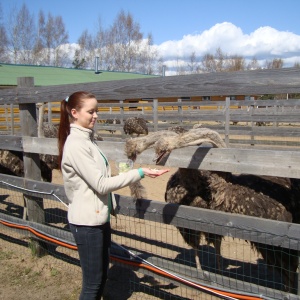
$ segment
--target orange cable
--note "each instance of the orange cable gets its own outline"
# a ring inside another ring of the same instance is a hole
[[[217,294],[235,298],[237,299],[246,300],[263,300],[263,298],[255,296],[237,294],[219,290],[217,289],[209,288],[196,283],[188,282],[188,285],[190,285],[194,287],[198,287],[198,288],[207,290],[215,294]],[[163,276],[168,277],[169,277],[178,281],[186,282],[184,280],[180,279],[175,276],[147,265],[140,262],[134,262],[125,260],[115,257],[112,258],[112,259],[120,262],[144,268],[149,270],[155,273],[157,273]]]
[[[31,232],[35,235],[43,239],[59,245],[70,249],[77,250],[77,246],[75,246],[71,244],[63,242],[57,239],[52,238],[46,235],[44,235],[42,234],[30,227],[23,225],[16,224],[9,222],[1,220],[0,221],[1,223],[9,227],[18,228],[18,229],[27,230]]]

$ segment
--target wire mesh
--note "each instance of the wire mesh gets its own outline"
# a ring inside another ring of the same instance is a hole
[[[274,247],[270,252],[273,238],[275,247],[277,236],[257,232],[261,240],[263,235],[268,246],[261,244],[259,249],[263,256],[254,250],[253,244],[244,240],[231,237],[225,226],[221,229],[225,236],[222,240],[220,257],[216,254],[216,249],[201,236],[200,243],[196,250],[186,243],[199,237],[201,232],[186,230],[189,239],[184,240],[176,225],[170,225],[159,222],[161,216],[154,211],[150,221],[142,218],[141,214],[133,207],[130,215],[120,215],[111,219],[112,233],[112,239],[118,249],[129,251],[129,259],[120,262],[117,252],[113,251],[112,261],[107,288],[111,294],[115,292],[113,286],[117,281],[125,290],[118,289],[118,293],[126,294],[133,300],[143,294],[143,299],[213,299],[224,298],[222,291],[232,290],[255,294],[260,293],[265,294],[268,288],[268,296],[278,300],[278,291],[285,291],[287,286],[284,280],[289,265],[298,260],[297,250],[286,249],[290,261],[286,262],[285,269],[271,267],[265,263],[276,259],[286,260],[282,248]],[[50,271],[55,270],[71,272],[74,279],[78,284],[77,293],[79,292],[81,276],[77,251],[44,240],[41,244],[48,255],[41,255],[44,264],[50,266]],[[44,195],[43,200],[43,206],[45,213],[45,224],[48,230],[46,234],[55,235],[58,231],[62,240],[71,238],[67,220],[67,208],[52,195]],[[0,190],[0,213],[23,220],[25,216],[23,193],[3,187]],[[15,249],[15,242],[26,248],[29,253],[34,249],[31,245],[32,241],[42,241],[28,231],[19,231],[12,227],[0,226],[0,233],[3,240],[13,242],[0,249],[3,254]],[[197,270],[195,253],[199,256],[202,270]],[[297,268],[291,272],[290,277],[298,277]],[[217,225],[213,225],[216,233],[221,231]],[[214,232],[209,235],[212,241],[216,238]],[[201,287],[212,287],[213,293]],[[297,294],[297,289],[290,289],[292,293]],[[249,232],[245,232],[245,238],[249,236]],[[189,227],[193,228],[192,219]],[[180,276],[174,279],[173,274]],[[208,224],[200,224],[201,228]],[[292,241],[297,243],[300,249],[299,241]],[[120,277],[121,272],[126,275]]]

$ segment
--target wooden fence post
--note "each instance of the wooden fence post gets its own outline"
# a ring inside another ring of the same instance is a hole
[[[52,124],[52,103],[50,102],[48,102],[48,118],[47,122],[50,124]]]
[[[22,136],[37,137],[37,122],[36,107],[35,103],[25,103],[23,104],[19,104],[20,116],[21,128]],[[45,223],[45,217],[43,203],[43,199],[41,198],[25,195],[24,196],[24,201],[25,199],[24,207],[26,207],[28,220],[39,223]],[[30,179],[41,181],[41,177],[40,162],[39,154],[23,152],[24,173],[24,177]],[[35,240],[32,240],[30,245],[33,253],[38,256],[44,255],[46,250],[41,243]],[[18,87],[25,87],[29,88],[34,86],[34,77],[23,77],[18,79]]]
[[[227,147],[229,147],[229,132],[230,116],[230,97],[226,97],[225,110],[225,142]]]
[[[123,127],[124,125],[124,120],[125,122],[124,118],[125,114],[124,113],[124,108],[123,103],[124,105],[124,100],[120,100],[119,102],[120,106],[120,123]],[[126,138],[126,134],[125,134],[124,130],[121,129],[121,133],[122,139],[125,139]]]
[[[182,123],[183,121],[183,117],[182,119],[183,113],[183,107],[180,105],[179,104],[177,108],[178,110],[178,114],[179,122]],[[182,104],[182,99],[180,98],[176,100],[178,101],[177,102],[180,104]]]
[[[158,99],[153,99],[153,118],[154,130],[155,132],[158,131]]]

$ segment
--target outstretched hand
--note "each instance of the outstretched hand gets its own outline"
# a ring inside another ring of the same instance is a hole
[[[162,169],[160,170],[158,169],[142,168],[143,171],[146,177],[147,176],[154,178],[159,176],[169,171],[169,169]]]

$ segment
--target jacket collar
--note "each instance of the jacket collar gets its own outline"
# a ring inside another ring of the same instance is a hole
[[[83,127],[75,124],[70,124],[70,133],[75,133],[85,137],[88,139],[94,140],[94,130],[86,128]]]

